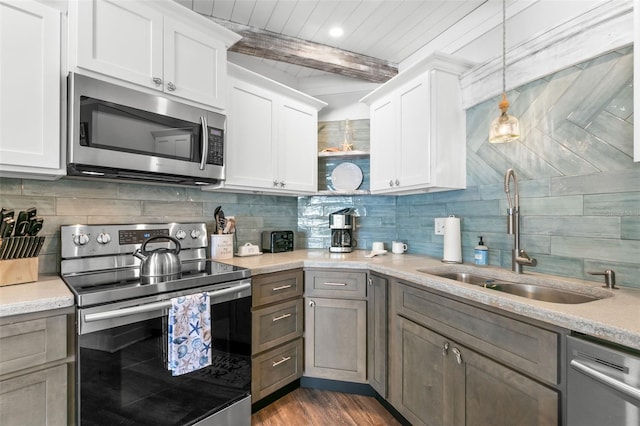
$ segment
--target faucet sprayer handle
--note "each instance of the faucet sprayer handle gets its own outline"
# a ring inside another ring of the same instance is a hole
[[[608,269],[603,272],[587,272],[591,275],[601,275],[605,277],[605,288],[614,289],[618,289],[615,285],[615,273],[612,269]]]
[[[525,251],[524,249],[520,249],[518,253],[517,252],[516,263],[517,263],[521,265],[531,266],[533,267],[537,266],[537,261],[535,258],[531,258]]]

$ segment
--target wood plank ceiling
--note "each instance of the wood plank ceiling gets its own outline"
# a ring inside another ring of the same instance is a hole
[[[175,0],[181,4],[232,29],[245,37],[233,50],[280,63],[276,67],[298,78],[313,76],[319,74],[315,69],[380,83],[387,80],[397,72],[397,65],[425,45],[436,39],[453,25],[466,17],[489,0],[266,0]],[[329,29],[338,25],[344,29],[344,35],[338,39],[329,36]]]

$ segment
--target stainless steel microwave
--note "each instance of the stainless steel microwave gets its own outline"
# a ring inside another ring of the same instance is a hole
[[[160,96],[145,93],[71,72],[69,76],[69,113],[67,175],[186,185],[202,185],[221,184],[225,177],[225,133],[226,117],[219,113],[195,107]]]

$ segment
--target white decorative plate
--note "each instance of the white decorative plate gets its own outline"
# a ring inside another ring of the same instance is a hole
[[[333,186],[336,190],[343,191],[352,191],[357,189],[362,182],[363,178],[362,170],[356,164],[349,162],[343,162],[334,168],[331,175]]]

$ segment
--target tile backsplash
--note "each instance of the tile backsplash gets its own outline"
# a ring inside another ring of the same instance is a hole
[[[216,206],[221,205],[226,216],[235,216],[237,224],[236,244],[242,245],[248,242],[259,244],[262,230],[297,230],[298,211],[297,199],[288,197],[205,192],[196,188],[120,183],[64,178],[57,181],[39,181],[27,179],[0,179],[0,206],[17,210],[36,207],[39,215],[44,217],[44,227],[40,234],[46,236],[46,241],[40,256],[39,268],[41,273],[59,273],[60,257],[60,226],[70,224],[156,223],[169,222],[206,222],[209,230],[213,229],[213,214]]]
[[[472,264],[474,248],[481,234],[489,248],[489,264],[510,268],[513,237],[506,232],[506,198],[502,177],[508,168],[515,168],[519,181],[521,216],[521,246],[538,261],[538,266],[527,270],[596,281],[603,279],[587,274],[591,271],[615,270],[619,285],[640,288],[640,163],[633,163],[633,50],[629,48],[607,54],[515,89],[508,94],[511,105],[509,112],[519,118],[523,136],[517,143],[493,145],[488,143],[489,122],[498,114],[498,96],[467,110],[467,190],[407,196],[307,197],[299,199],[299,231],[306,235],[306,247],[329,247],[328,213],[346,207],[354,207],[359,214],[357,232],[358,248],[370,249],[372,240],[386,241],[387,247],[394,238],[406,242],[411,253],[443,257],[443,236],[434,235],[434,218],[453,214],[461,218],[463,261]]]

